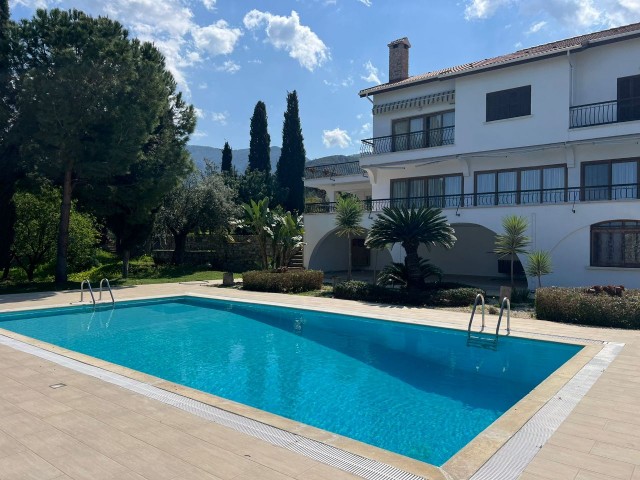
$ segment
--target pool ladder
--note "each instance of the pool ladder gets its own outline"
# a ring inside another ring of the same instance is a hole
[[[510,301],[508,297],[504,297],[502,301],[495,333],[493,336],[484,334],[485,324],[485,300],[483,294],[477,294],[474,303],[468,327],[467,346],[474,346],[496,350],[497,346],[502,318],[506,306],[507,316],[507,334],[510,334]],[[472,332],[472,326],[476,310],[479,302],[482,304],[482,322],[480,332]]]
[[[89,279],[86,279],[81,282],[80,289],[80,302],[83,303],[84,291],[84,286],[86,285],[91,297],[92,302],[95,307],[96,301],[95,296],[92,288]],[[99,293],[99,297],[98,301],[102,300],[103,285],[106,281],[106,287],[111,297],[111,301],[114,306],[115,300],[113,294],[108,278],[103,278],[100,282]]]

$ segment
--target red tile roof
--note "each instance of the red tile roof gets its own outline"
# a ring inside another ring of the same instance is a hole
[[[588,47],[590,43],[612,40],[619,36],[626,36],[633,33],[640,34],[640,23],[632,24],[549,43],[524,49],[508,54],[422,74],[410,77],[404,80],[391,83],[387,83],[361,90],[358,94],[362,97],[373,94],[435,80],[441,76],[453,77],[472,72],[504,66],[513,63],[518,63],[560,54],[569,50]]]

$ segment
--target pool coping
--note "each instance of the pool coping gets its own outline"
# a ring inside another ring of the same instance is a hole
[[[482,432],[441,467],[435,466],[344,437],[251,407],[171,382],[118,365],[12,332],[0,328],[0,334],[9,338],[77,362],[192,400],[310,440],[361,458],[364,463],[354,468],[346,468],[326,459],[320,461],[356,474],[361,474],[363,465],[371,461],[381,464],[373,468],[365,478],[427,478],[435,480],[482,478],[481,469],[517,435],[538,412],[551,402],[566,385],[603,351],[608,343],[597,340],[556,335],[533,334],[529,331],[522,334],[514,333],[513,337],[547,340],[583,345],[582,349]],[[254,300],[191,292],[173,294],[143,296],[119,301],[157,300],[190,297],[256,304]],[[436,321],[390,318],[384,314],[349,312],[349,315],[403,323],[461,330],[467,329],[448,325],[444,327]],[[0,313],[70,307],[87,304],[72,303],[0,310]],[[318,310],[312,306],[287,304],[282,302],[260,301],[264,305],[310,310]],[[390,465],[389,476],[377,476],[376,468],[383,469]],[[345,314],[337,308],[328,308],[326,312]],[[520,472],[513,472],[516,478]]]

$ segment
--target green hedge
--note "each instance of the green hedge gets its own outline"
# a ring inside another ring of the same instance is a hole
[[[550,287],[536,289],[535,313],[538,319],[567,323],[629,329],[640,329],[640,290],[627,290],[622,297],[611,296],[607,293],[591,294],[585,292],[586,288],[569,288]]]
[[[308,270],[291,270],[286,272],[264,271],[249,271],[242,274],[243,284],[243,289],[257,291],[287,293],[296,293],[321,289],[324,275],[322,271]]]
[[[334,297],[344,299],[383,303],[425,306],[467,306],[473,304],[477,293],[485,293],[480,289],[471,287],[455,288],[455,285],[445,284],[438,289],[431,287],[425,291],[417,292],[409,292],[405,290],[387,288],[360,281],[348,281],[337,284],[334,289]]]

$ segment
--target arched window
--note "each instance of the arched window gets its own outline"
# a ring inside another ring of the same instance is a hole
[[[598,223],[591,226],[591,266],[606,267],[640,268],[640,221],[634,220],[616,220]]]

